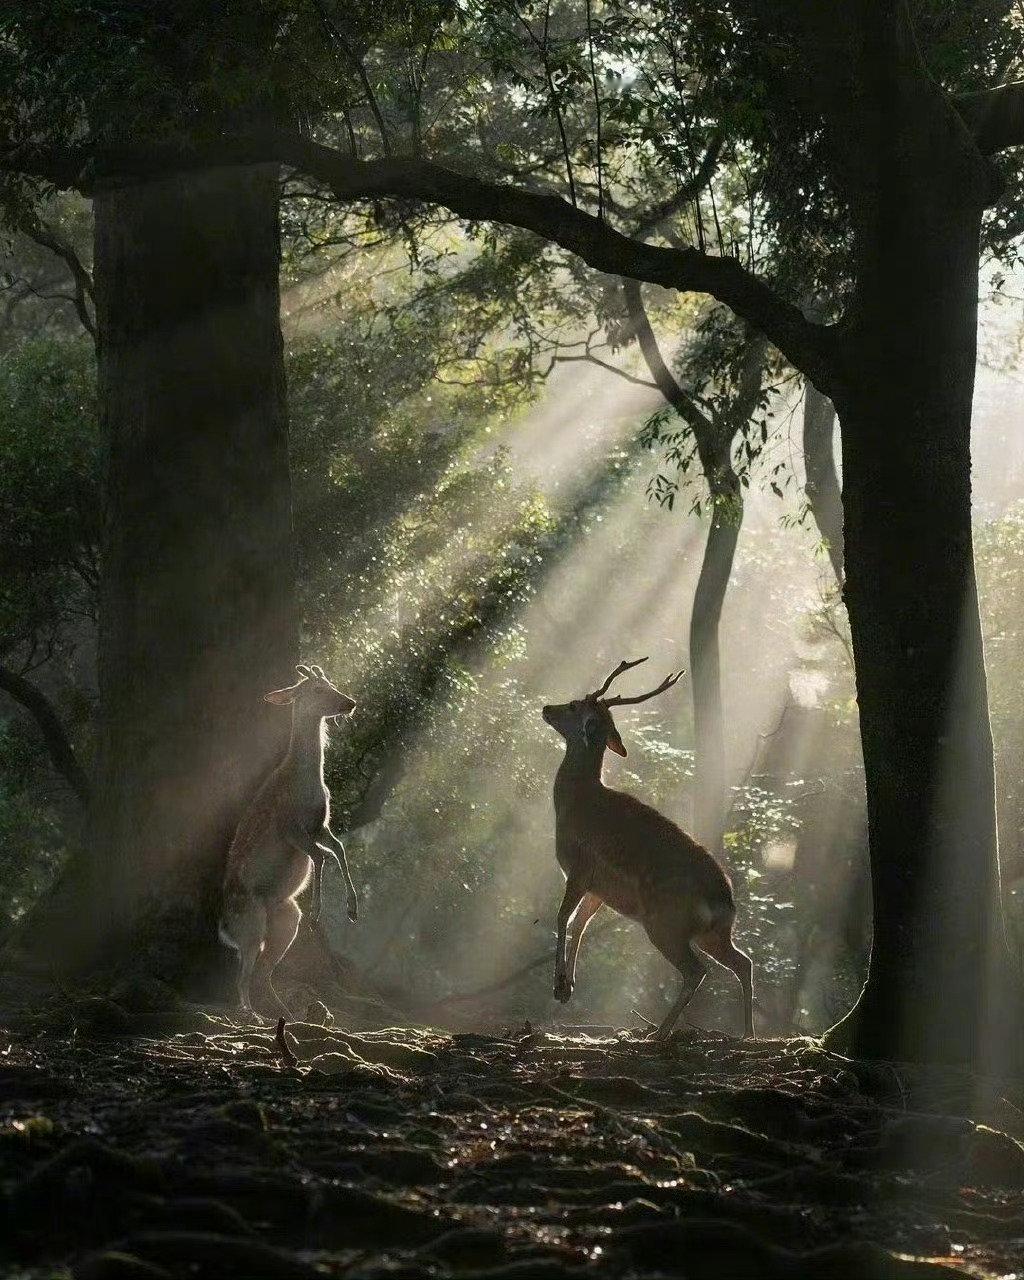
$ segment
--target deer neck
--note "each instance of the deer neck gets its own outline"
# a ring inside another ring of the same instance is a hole
[[[568,796],[583,790],[600,788],[602,784],[602,772],[605,747],[603,743],[594,745],[569,742],[562,762],[558,770],[555,781],[555,794],[556,802],[563,796]]]
[[[323,786],[323,773],[324,753],[327,741],[327,722],[318,715],[293,713],[290,741],[284,766],[297,788],[302,791]]]

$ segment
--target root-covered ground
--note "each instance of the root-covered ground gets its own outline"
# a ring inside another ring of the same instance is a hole
[[[396,1028],[350,1032],[313,1023],[289,1023],[283,1044],[273,1028],[245,1028],[223,1017],[195,1014],[193,1030],[175,1035],[141,1035],[97,1004],[61,1031],[0,1030],[0,1251],[5,1275],[115,1280],[312,1280],[316,1277],[547,1277],[681,1276],[699,1280],[879,1280],[883,1277],[1024,1275],[1024,1150],[1011,1135],[1024,1136],[1019,1097],[950,1072],[920,1072],[848,1062],[804,1041],[741,1043],[695,1031],[667,1047],[608,1032],[553,1034],[522,1027],[485,1035]]]

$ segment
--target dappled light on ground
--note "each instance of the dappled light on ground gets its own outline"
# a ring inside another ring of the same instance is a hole
[[[970,1082],[956,1073],[853,1063],[824,1052],[811,1041],[745,1043],[693,1031],[665,1047],[605,1028],[555,1032],[523,1027],[460,1033],[404,1028],[350,1031],[309,1022],[254,1028],[195,1012],[191,1030],[171,1036],[133,1035],[147,1020],[123,1015],[118,1035],[111,1034],[110,1006],[95,1000],[68,1014],[77,1037],[11,1033],[0,1035],[0,1158],[7,1246],[27,1277],[50,1275],[55,1264],[71,1263],[76,1280],[266,1277],[311,1280],[321,1275],[443,1277],[455,1274],[518,1277],[685,1275],[690,1280],[874,1280],[1012,1274],[1024,1243],[1024,1150],[1004,1129],[1024,1137],[1020,1105],[989,1084],[974,1100],[974,1119],[963,1118]]]

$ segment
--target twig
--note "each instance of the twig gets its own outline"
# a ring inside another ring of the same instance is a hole
[[[351,46],[340,28],[332,20],[319,0],[312,0],[314,6],[328,35],[343,51],[355,70],[366,95],[368,105],[380,133],[382,148],[386,156],[391,156],[392,150],[388,133],[381,111],[362,60]],[[354,136],[351,140],[354,145]]]
[[[782,730],[785,719],[792,706],[788,699],[784,704],[776,725],[772,730],[758,733],[753,754],[747,769],[741,781],[734,790],[738,794],[746,787],[754,773],[757,764],[764,744],[776,736]]]
[[[468,992],[455,993],[434,1002],[428,1008],[441,1008],[456,1004],[469,1003],[497,993],[511,986],[534,971],[551,963],[553,958],[553,950],[549,948],[501,979]],[[588,932],[591,939],[611,929],[617,922],[617,918],[611,917]]]
[[[285,1035],[286,1019],[282,1016],[278,1020],[275,1036],[275,1040],[283,1066],[294,1067],[297,1063],[297,1059],[288,1044]]]
[[[604,218],[602,151],[602,127],[601,104],[595,65],[593,38],[591,0],[586,0],[586,18],[589,59],[596,114],[596,163],[598,198],[598,219]]]
[[[512,6],[514,15],[523,27],[540,54],[551,103],[554,113],[567,173],[570,201],[573,207],[577,207],[577,197],[567,135],[563,118],[560,99],[555,85],[551,69],[549,53],[549,32],[551,12],[551,0],[546,0],[543,33],[543,38],[538,38],[528,21]]]
[[[631,1014],[640,1021],[650,1027],[654,1028],[657,1024],[636,1007],[634,1005],[631,1009]]]

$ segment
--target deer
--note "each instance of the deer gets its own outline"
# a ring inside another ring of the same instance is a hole
[[[309,914],[314,925],[319,919],[323,903],[323,871],[326,858],[334,859],[345,880],[349,920],[357,921],[357,898],[344,847],[330,827],[330,794],[322,776],[328,723],[351,715],[357,703],[334,686],[320,666],[298,665],[296,684],[265,693],[266,703],[291,708],[291,732],[287,753],[262,783],[238,825],[228,852],[219,932],[222,941],[238,952],[238,996],[242,1010],[254,1014],[250,991],[255,976],[260,979],[281,1014],[291,1016],[273,986],[272,974],[296,938],[304,914],[295,899],[314,878]]]
[[[601,780],[606,749],[624,758],[628,754],[612,717],[612,708],[643,703],[672,689],[684,672],[670,673],[657,687],[635,697],[606,696],[614,680],[648,659],[622,660],[598,690],[570,702],[542,707],[542,719],[565,739],[565,753],[554,782],[556,856],[567,883],[558,913],[554,984],[554,999],[566,1004],[573,994],[579,945],[590,922],[605,904],[623,916],[641,922],[651,943],[679,972],[684,982],[675,1002],[653,1034],[656,1040],[667,1040],[708,973],[701,955],[708,956],[734,973],[743,991],[745,1036],[753,1037],[752,959],[733,944],[732,934],[736,911],[731,881],[715,857],[674,822],[633,795],[607,786]]]

